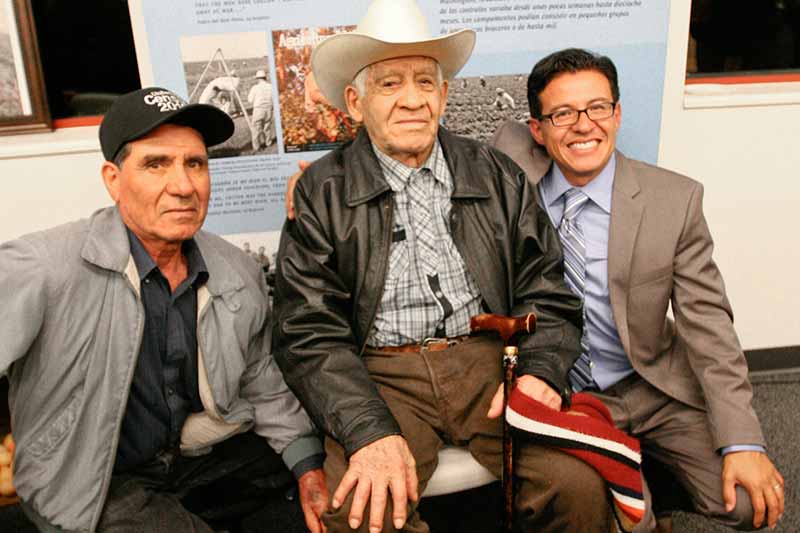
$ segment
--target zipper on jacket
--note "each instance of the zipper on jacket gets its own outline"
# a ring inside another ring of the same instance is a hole
[[[95,531],[106,502],[114,465],[116,460],[116,450],[118,446],[124,414],[126,410],[136,366],[136,360],[131,365],[129,373],[126,379],[126,391],[121,405],[121,409],[118,413],[116,419],[117,420],[112,441],[112,457],[107,468],[102,481],[98,511],[92,519],[90,526],[91,531]],[[141,344],[143,339],[144,321],[144,309],[141,297],[133,285],[133,283],[126,272],[122,274],[134,295],[137,305],[140,319],[137,329],[137,335],[138,341],[135,348],[134,357],[138,360],[138,355],[141,349]]]
[[[371,317],[364,335],[364,339],[358,356],[363,356],[371,330],[375,320],[377,311],[380,304],[385,286],[386,278],[386,273],[389,261],[390,248],[392,240],[391,236],[393,227],[393,195],[388,195],[388,199],[384,199],[383,212],[388,214],[385,225],[386,229],[384,233],[384,243],[381,251],[383,260],[381,271],[379,288],[373,309],[370,315]]]

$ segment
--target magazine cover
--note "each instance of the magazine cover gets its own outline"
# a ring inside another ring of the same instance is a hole
[[[329,150],[353,138],[359,125],[345,112],[337,109],[328,102],[318,88],[310,68],[310,58],[313,47],[326,37],[337,33],[353,31],[356,27],[355,26],[314,27],[273,31],[273,43],[284,149],[286,153],[323,150]]]

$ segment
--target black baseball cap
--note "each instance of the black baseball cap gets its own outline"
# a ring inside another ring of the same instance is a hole
[[[227,113],[211,105],[203,104],[189,104],[172,91],[158,87],[147,87],[119,96],[106,113],[99,129],[99,137],[102,151],[106,160],[112,161],[124,144],[142,137],[161,125],[168,123],[191,127],[201,134],[207,147],[218,144],[230,138],[234,131],[234,123]]]

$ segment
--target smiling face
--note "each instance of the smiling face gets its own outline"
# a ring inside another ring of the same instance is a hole
[[[379,62],[369,66],[363,95],[353,86],[347,86],[345,97],[350,114],[356,120],[364,123],[371,140],[381,151],[408,166],[417,167],[423,164],[431,152],[438,131],[439,121],[445,109],[448,90],[447,80],[441,82],[436,61],[426,57],[403,57]]]
[[[202,225],[206,215],[210,191],[207,150],[201,135],[192,128],[169,124],[157,128],[145,136],[129,143],[130,153],[120,168],[112,162],[105,162],[102,169],[103,178],[109,194],[118,206],[123,222],[139,238],[149,251],[177,244],[192,237]]]
[[[617,104],[611,117],[605,119],[593,121],[584,113],[580,113],[578,122],[572,126],[555,127],[549,119],[530,119],[530,130],[535,140],[544,147],[571,184],[577,186],[583,186],[599,175],[609,160],[615,148],[616,135],[621,123],[621,106]],[[594,70],[586,70],[573,73],[563,73],[553,78],[539,95],[543,115],[548,115],[556,111],[569,108],[576,110],[585,109],[596,103],[613,101],[610,83],[602,73]]]

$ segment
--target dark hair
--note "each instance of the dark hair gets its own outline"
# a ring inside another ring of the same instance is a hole
[[[612,61],[608,57],[598,55],[586,50],[574,48],[570,48],[553,53],[542,59],[534,66],[528,79],[528,99],[531,117],[542,118],[542,109],[539,97],[551,80],[562,73],[576,73],[582,71],[596,71],[604,75],[610,83],[613,101],[619,101],[619,91],[617,70]]]
[[[131,147],[130,142],[126,142],[119,150],[114,157],[112,162],[120,169],[131,152]]]

